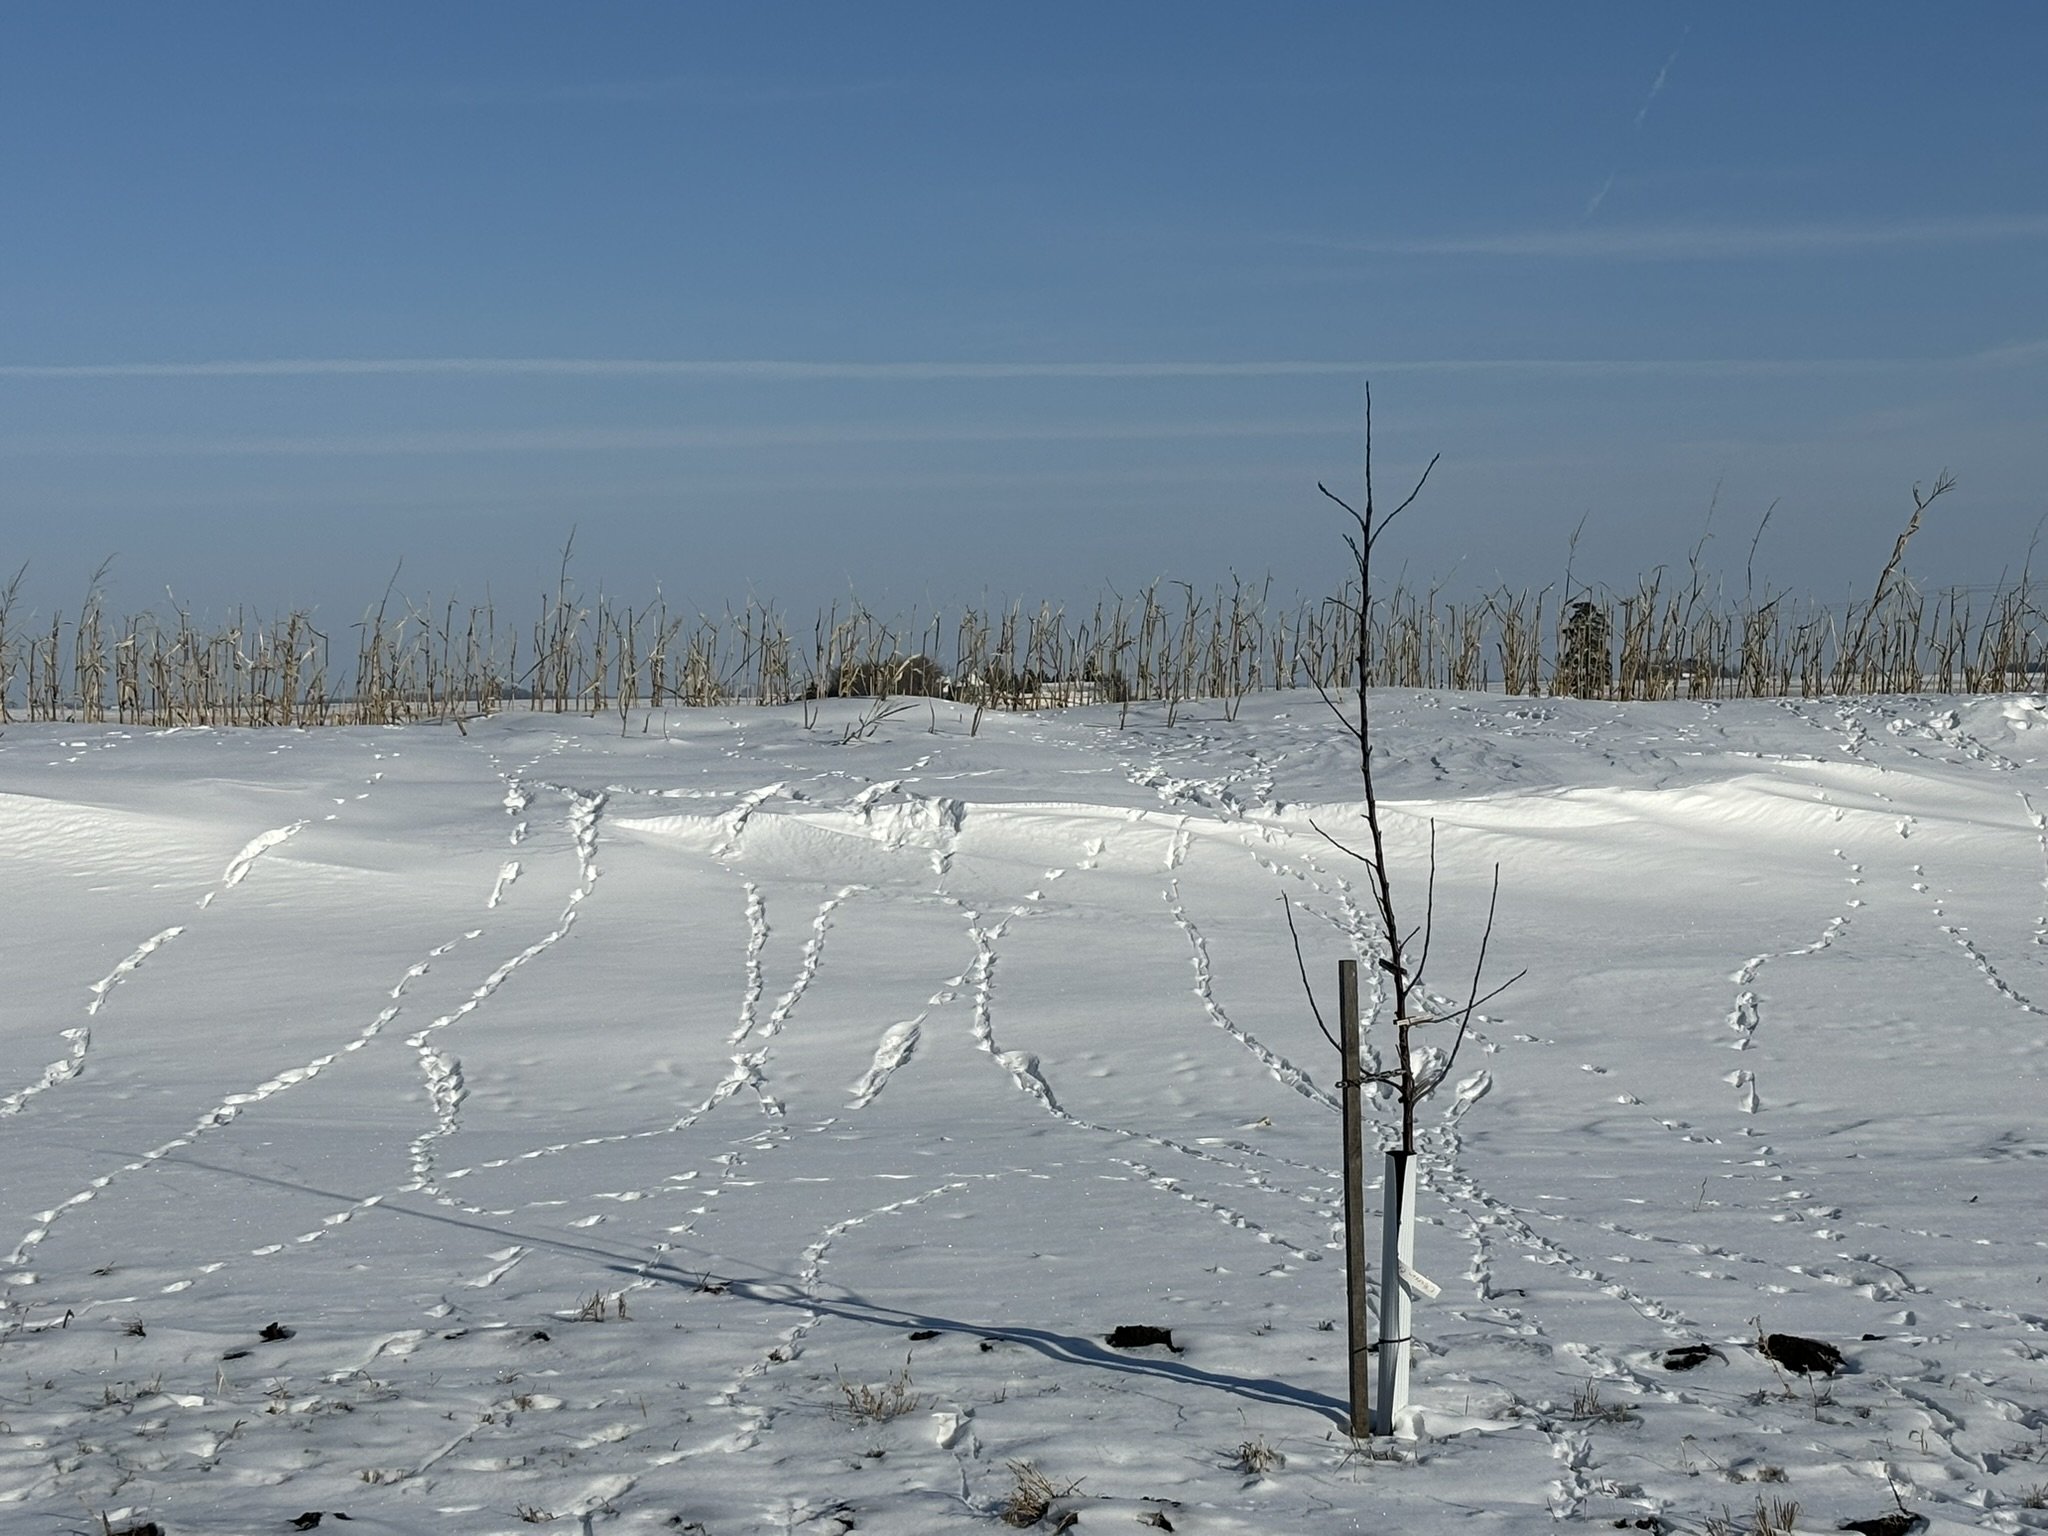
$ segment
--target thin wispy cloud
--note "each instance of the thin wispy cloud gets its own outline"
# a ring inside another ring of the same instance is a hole
[[[1459,374],[1730,377],[1746,375],[1858,372],[1973,364],[1990,356],[1963,355],[1951,357],[1681,358],[1449,358],[1089,360],[1018,362],[994,360],[905,361],[545,357],[329,358],[0,364],[0,382],[267,380],[360,378],[748,380],[773,383],[851,382],[888,383],[1061,380],[1178,380],[1389,376],[1405,374]]]
[[[443,357],[439,358],[301,359],[237,359],[210,361],[0,365],[0,380],[79,379],[327,378],[355,376],[423,376],[749,379],[774,382],[866,380],[911,382],[977,380],[1250,377],[1357,373],[1361,363],[1317,360],[995,361],[876,361],[739,359]]]
[[[602,107],[656,106],[715,109],[776,108],[871,98],[916,88],[913,81],[881,77],[803,82],[676,75],[580,79],[406,80],[344,87],[326,93],[324,99],[337,105],[380,110],[424,105],[451,108]]]
[[[0,456],[227,457],[377,457],[485,454],[716,450],[782,447],[1345,437],[1358,431],[1355,420],[1322,421],[1219,421],[1174,423],[970,424],[865,424],[782,427],[522,428],[346,434],[262,435],[91,434],[0,439]]]
[[[765,83],[690,77],[569,82],[538,84],[512,82],[451,84],[438,93],[439,100],[451,106],[558,105],[627,106],[665,104],[723,109],[785,106],[872,97],[903,90],[904,82],[887,79],[809,83]]]
[[[370,104],[429,102],[452,107],[551,106],[667,106],[741,109],[854,101],[892,95],[985,103],[995,98],[1042,103],[1053,97],[1128,101],[1133,95],[1156,98],[1285,96],[1293,100],[1339,94],[1351,87],[1334,82],[1306,81],[1295,75],[1244,77],[1228,72],[1151,74],[1121,72],[1092,75],[873,76],[859,79],[763,80],[687,75],[560,80],[458,80],[361,91],[345,99]]]
[[[84,489],[66,479],[35,486],[35,503],[44,515],[125,509],[167,512],[257,509],[272,513],[285,502],[301,510],[339,508],[354,514],[369,508],[504,513],[518,508],[557,511],[568,502],[582,508],[599,504],[673,502],[680,496],[756,497],[765,492],[825,493],[838,498],[913,492],[1033,493],[1038,491],[1147,493],[1178,486],[1195,493],[1300,481],[1303,466],[1291,448],[1269,456],[1195,465],[1156,462],[1123,469],[1091,463],[1084,467],[971,469],[876,468],[851,487],[843,466],[785,460],[730,469],[657,467],[644,477],[558,478],[526,475],[513,482],[464,476],[423,486],[409,479],[351,479],[345,482],[236,482],[193,490],[162,482]]]
[[[2024,365],[2048,360],[2048,339],[2036,339],[2031,341],[2012,343],[1989,349],[1977,355],[1979,360],[1987,365]]]
[[[1855,223],[1817,223],[1770,225],[1708,225],[1610,226],[1453,236],[1390,237],[1313,243],[1367,255],[1406,257],[1472,256],[1517,259],[1650,261],[1731,260],[1837,254],[1854,251],[2048,241],[2048,215],[2018,215]]]

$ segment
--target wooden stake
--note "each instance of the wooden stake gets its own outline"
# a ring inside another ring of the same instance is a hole
[[[1369,1410],[1371,1330],[1366,1263],[1365,1175],[1362,1120],[1362,1055],[1360,1001],[1356,959],[1339,960],[1339,1008],[1341,1020],[1343,1145],[1349,1353],[1350,1433],[1363,1437],[1370,1423]]]

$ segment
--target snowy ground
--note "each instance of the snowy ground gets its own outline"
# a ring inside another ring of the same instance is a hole
[[[844,744],[859,708],[677,713],[648,723],[518,716],[448,727],[291,733],[10,726],[0,737],[0,1529],[52,1533],[158,1521],[168,1534],[284,1531],[309,1512],[346,1531],[903,1532],[993,1529],[1022,1462],[1065,1489],[1080,1532],[1502,1531],[1753,1523],[1757,1501],[1797,1501],[1803,1531],[1913,1507],[1940,1530],[2048,1530],[2048,1056],[2048,713],[2028,699],[1636,705],[1388,693],[1379,717],[1402,892],[1419,918],[1428,817],[1440,841],[1435,987],[1459,995],[1495,860],[1503,873],[1494,973],[1530,972],[1488,1015],[1427,1125],[1418,1266],[1444,1288],[1417,1311],[1416,1434],[1375,1444],[1347,1440],[1334,1058],[1305,1008],[1277,897],[1295,898],[1316,983],[1371,941],[1355,867],[1309,828],[1358,829],[1350,744],[1313,697],[1255,695],[1232,723],[1213,709],[983,718],[923,703]],[[1752,1347],[1759,1330],[1834,1341],[1850,1364],[1832,1383],[1783,1376]],[[1184,1353],[1106,1347],[1121,1324],[1168,1326]],[[1689,1373],[1664,1369],[1659,1351],[1700,1341],[1720,1352]]]

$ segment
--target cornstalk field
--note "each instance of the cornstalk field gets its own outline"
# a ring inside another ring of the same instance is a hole
[[[1275,601],[1268,586],[1235,581],[1206,591],[1166,584],[1078,609],[1050,604],[973,607],[886,620],[855,605],[800,626],[760,603],[716,614],[577,597],[565,582],[519,620],[490,606],[381,604],[346,625],[300,611],[198,623],[186,611],[110,616],[94,587],[76,611],[24,617],[11,589],[0,594],[0,720],[114,722],[151,727],[393,724],[519,709],[590,713],[710,706],[780,705],[828,697],[944,696],[994,710],[1209,701],[1233,717],[1244,696],[1261,689],[1351,689],[1362,655],[1373,685],[1635,700],[2048,690],[2048,634],[2029,582],[1925,594],[1888,570],[1871,600],[1830,605],[1782,594],[1732,599],[1694,579],[1673,588],[1659,571],[1630,590],[1498,591],[1463,600],[1435,591],[1396,590],[1361,607],[1355,589],[1319,600]]]

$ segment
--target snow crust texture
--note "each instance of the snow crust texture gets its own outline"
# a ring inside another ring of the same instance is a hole
[[[312,1513],[350,1532],[932,1532],[1004,1528],[1026,1466],[1051,1486],[1043,1527],[1219,1533],[1733,1528],[1795,1501],[1801,1530],[1916,1510],[1933,1530],[2048,1531],[2048,736],[2035,698],[1631,704],[1388,692],[1374,706],[1397,896],[1419,923],[1436,834],[1432,1000],[1462,1007],[1495,863],[1502,894],[1488,971],[1529,975],[1479,1014],[1445,1090],[1424,1109],[1417,1267],[1442,1291],[1416,1303],[1415,1401],[1392,1440],[1349,1438],[1337,1066],[1304,1001],[1280,903],[1290,901],[1327,1018],[1337,961],[1379,944],[1364,888],[1355,744],[1317,699],[1255,694],[1240,707],[976,717],[939,701],[852,731],[866,705],[611,719],[516,714],[453,728],[248,732],[9,726],[0,741],[0,1530],[57,1533],[158,1522],[169,1535],[288,1530]],[[1835,1345],[1840,1373],[1799,1377],[1758,1350],[1764,1334]],[[1169,1329],[1173,1347],[1111,1348],[1118,1327]]]

